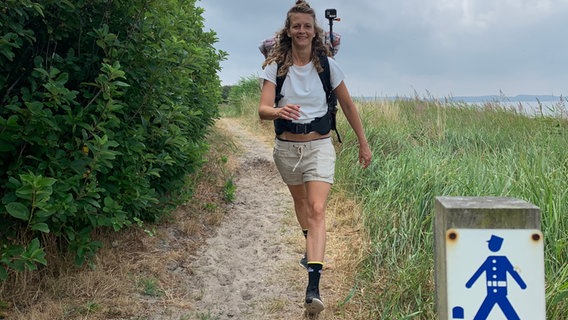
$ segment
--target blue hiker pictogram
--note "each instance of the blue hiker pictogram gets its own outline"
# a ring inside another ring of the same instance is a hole
[[[473,320],[486,320],[496,303],[499,306],[508,320],[518,320],[520,319],[507,297],[507,274],[510,274],[517,283],[521,289],[525,290],[527,286],[506,256],[497,256],[493,255],[488,257],[467,282],[465,286],[469,289],[484,272],[486,276],[487,295],[475,316]],[[488,242],[489,251],[494,252],[498,252],[501,248],[504,239],[493,234]]]

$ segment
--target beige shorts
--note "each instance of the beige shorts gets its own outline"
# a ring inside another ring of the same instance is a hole
[[[276,139],[273,151],[273,158],[284,182],[288,185],[298,185],[310,181],[321,181],[333,184],[335,167],[336,155],[334,147],[331,138],[326,138],[317,140],[305,142],[293,142]]]

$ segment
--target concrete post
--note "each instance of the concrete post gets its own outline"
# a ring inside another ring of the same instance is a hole
[[[451,318],[448,314],[447,285],[446,234],[449,229],[540,229],[541,218],[540,209],[534,205],[524,201],[512,198],[496,197],[436,197],[435,202],[434,242],[435,256],[436,307],[439,320],[446,320]]]

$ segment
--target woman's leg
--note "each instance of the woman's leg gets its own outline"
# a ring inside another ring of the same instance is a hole
[[[299,185],[288,185],[289,190],[293,198],[295,211],[297,219],[303,231],[308,229],[308,212],[309,208],[308,207],[307,194],[306,189],[304,183]]]
[[[307,238],[307,249],[309,261],[323,262],[324,256],[326,238],[325,221],[325,209],[327,202],[327,198],[331,188],[331,184],[325,182],[315,181],[311,181],[301,185],[287,185],[290,191],[294,201],[294,205],[297,219],[303,230],[309,230]]]
[[[308,260],[311,261],[323,262],[324,256],[326,238],[325,221],[325,209],[327,202],[327,198],[331,188],[331,184],[325,182],[315,181],[311,181],[301,185],[287,185],[290,191],[294,201],[294,205],[297,219],[303,230],[309,230],[307,238],[307,244]]]
[[[331,189],[331,184],[319,181],[311,181],[306,183],[306,188],[308,208],[307,220],[308,228],[307,246],[308,262],[318,262],[323,263],[325,250],[326,238],[325,213],[328,195]]]
[[[294,205],[296,216],[302,230],[304,236],[304,240],[307,241],[308,227],[308,209],[307,193],[304,184],[298,185],[288,185],[289,190],[292,196],[294,201]],[[301,267],[307,268],[307,262],[308,264],[307,255],[307,249],[304,249],[304,253],[302,257],[299,262]],[[306,247],[306,243],[303,245]]]
[[[308,284],[306,290],[306,296],[304,306],[307,312],[312,314],[316,314],[320,312],[325,308],[320,296],[319,287],[321,274],[323,270],[323,265],[326,239],[325,210],[329,193],[331,188],[331,184],[319,181],[306,182],[306,187],[308,207],[308,226],[309,230],[307,240],[307,248],[308,262],[307,266],[308,276]]]

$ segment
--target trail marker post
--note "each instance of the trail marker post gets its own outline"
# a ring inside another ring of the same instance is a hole
[[[544,242],[540,222],[540,209],[532,204],[518,199],[498,197],[436,197],[435,202],[435,223],[434,227],[435,245],[435,275],[437,315],[439,320],[465,319],[474,320],[510,320],[519,319],[546,320],[544,280]]]

